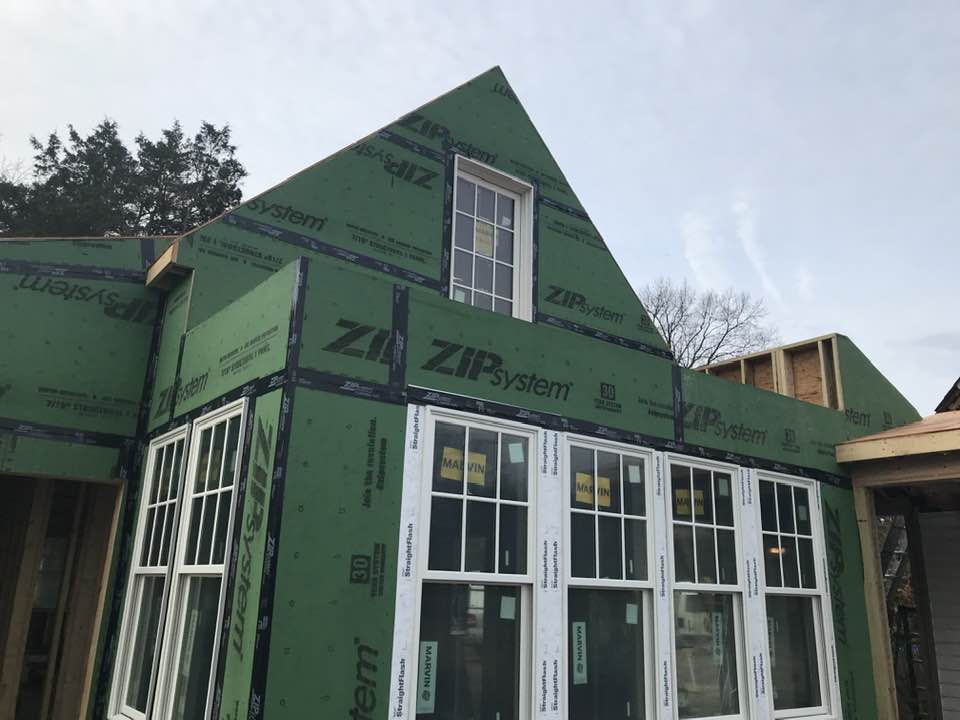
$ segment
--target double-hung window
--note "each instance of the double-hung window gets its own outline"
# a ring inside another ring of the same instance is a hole
[[[652,591],[649,576],[651,543],[648,510],[651,506],[647,473],[650,466],[649,456],[629,447],[576,439],[568,443],[569,531],[567,613],[567,716],[572,720],[591,720],[595,718],[641,718],[649,716],[647,689],[652,687]]]
[[[233,520],[245,402],[240,401],[199,419],[191,430],[185,473],[180,471],[185,456],[187,427],[152,442],[148,450],[147,475],[139,518],[111,707],[114,715],[139,720],[146,717],[170,720],[205,717],[210,711],[224,591],[224,570],[228,561],[229,541]]]
[[[511,720],[528,716],[530,620],[532,592],[531,527],[530,509],[534,500],[533,461],[536,434],[521,426],[491,424],[462,415],[431,414],[432,427],[423,482],[423,506],[427,508],[427,543],[420,560],[421,576],[419,638],[419,682],[415,710],[418,718],[495,718]]]
[[[453,300],[513,317],[529,319],[532,300],[532,188],[520,181],[473,161],[458,156],[454,194],[453,239],[451,270],[450,296]]]
[[[811,482],[761,475],[759,482],[760,515],[765,573],[766,614],[773,696],[774,717],[780,718],[816,716],[827,712],[830,704],[824,635],[825,589],[825,581],[815,558],[822,554],[815,489]]]
[[[731,470],[687,462],[674,457],[670,462],[670,501],[669,520],[672,538],[674,641],[674,665],[676,677],[676,702],[679,718],[744,717],[747,711],[742,663],[743,649],[742,605],[743,595],[739,574],[735,487]]]

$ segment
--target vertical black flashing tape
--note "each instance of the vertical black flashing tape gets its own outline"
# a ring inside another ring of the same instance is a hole
[[[389,374],[389,385],[401,388],[405,387],[406,352],[408,333],[409,301],[409,288],[395,283],[393,296],[392,343],[393,350]]]
[[[110,680],[112,676],[123,605],[126,589],[123,585],[126,579],[132,550],[134,525],[137,515],[136,511],[140,488],[140,475],[144,453],[143,440],[147,432],[153,387],[155,380],[167,298],[164,294],[158,301],[137,421],[135,438],[122,451],[119,474],[124,494],[122,524],[116,536],[115,542],[120,544],[113,575],[109,609],[106,629],[103,645],[100,649],[100,662],[97,686],[92,704],[93,718],[106,717]],[[110,583],[109,573],[106,581]]]
[[[532,215],[532,235],[531,239],[532,249],[532,266],[531,270],[532,286],[532,293],[531,306],[532,310],[531,321],[536,322],[538,311],[538,283],[539,251],[539,207],[541,199],[539,186],[534,179],[530,181],[533,182],[534,191]]]
[[[143,269],[145,270],[156,260],[155,249],[155,239],[151,237],[143,237],[139,239],[140,246],[141,260]]]
[[[263,717],[268,669],[274,597],[277,577],[277,565],[283,506],[285,474],[292,427],[293,405],[303,326],[305,295],[307,281],[308,261],[304,256],[297,259],[297,274],[292,300],[287,357],[287,379],[283,388],[274,459],[274,468],[267,519],[267,530],[260,592],[259,609],[252,666],[251,687],[247,715],[248,720],[258,720]]]
[[[182,363],[185,346],[186,332],[183,332],[180,337],[179,343],[177,360],[173,385],[170,390],[169,399],[169,411],[168,424],[172,423],[175,417],[178,393],[181,382],[181,375]]]
[[[232,627],[232,602],[236,579],[236,573],[243,531],[243,517],[246,487],[250,458],[250,452],[256,408],[256,397],[250,397],[246,411],[245,430],[243,439],[239,477],[234,490],[236,499],[234,514],[234,525],[230,548],[230,561],[227,571],[224,603],[219,647],[217,657],[211,718],[219,718],[222,699],[223,683],[228,652],[230,634]]]
[[[672,368],[672,382],[673,398],[674,420],[674,438],[677,443],[684,443],[684,428],[683,424],[684,416],[683,410],[684,406],[682,391],[682,382],[681,369],[679,365],[673,363]]]
[[[450,294],[450,270],[452,259],[452,244],[454,207],[453,206],[455,181],[456,153],[452,150],[448,150],[445,156],[444,176],[445,174],[444,188],[441,248],[441,269],[440,281],[442,294],[447,298]]]

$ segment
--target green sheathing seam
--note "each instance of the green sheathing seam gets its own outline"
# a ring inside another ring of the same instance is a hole
[[[872,670],[871,647],[866,617],[863,566],[857,522],[852,491],[825,485],[821,485],[821,496],[825,539],[827,572],[829,578],[837,654],[837,665],[844,720],[874,720],[877,716],[874,681]]]
[[[191,290],[194,275],[184,278],[169,291],[165,303],[155,376],[150,403],[148,431],[154,430],[167,422],[173,409],[173,395],[176,384],[182,337],[186,331],[186,324],[190,303]]]
[[[906,399],[876,368],[872,363],[848,337],[837,334],[836,339],[841,383],[848,429],[847,439],[875,433],[906,424],[920,419],[919,413]]]
[[[266,523],[267,506],[271,493],[274,464],[274,449],[276,444],[282,389],[257,398],[252,421],[248,468],[243,495],[242,514],[237,516],[239,544],[233,550],[234,583],[232,595],[229,601],[230,615],[224,626],[228,633],[225,658],[222,659],[224,671],[219,714],[220,720],[240,720],[247,717],[255,644],[258,607],[267,528]]]
[[[296,264],[291,264],[269,278],[250,292],[187,332],[184,343],[183,354],[174,399],[174,417],[197,408],[248,382],[285,368],[291,307],[296,275]]]
[[[130,436],[135,434],[146,367],[159,299],[155,292],[135,283],[55,277],[50,275],[0,273],[0,304],[4,309],[0,359],[0,416],[72,430]]]
[[[110,268],[141,271],[145,269],[145,260],[151,260],[171,242],[172,238],[164,237],[145,237],[141,238],[74,238],[0,239],[0,259],[50,264],[64,264],[100,268]]]
[[[299,388],[297,392],[284,492],[282,532],[278,558],[264,717],[272,719],[316,717],[345,718],[356,708],[360,717],[385,717],[389,684],[406,408]]]

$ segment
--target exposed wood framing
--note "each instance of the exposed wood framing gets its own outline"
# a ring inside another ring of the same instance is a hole
[[[960,480],[960,453],[945,453],[869,461],[851,466],[854,485],[860,487],[877,487],[916,484],[937,481]]]
[[[146,274],[146,286],[160,290],[168,290],[181,278],[187,275],[191,271],[189,267],[176,263],[179,247],[179,239],[172,242],[149,267]]]
[[[885,433],[875,436],[836,445],[836,455],[838,462],[857,462],[938,453],[947,453],[960,450],[960,429],[939,432],[892,436]]]

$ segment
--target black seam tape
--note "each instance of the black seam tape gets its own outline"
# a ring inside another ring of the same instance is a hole
[[[170,391],[170,408],[168,422],[172,421],[175,415],[178,393],[181,382],[181,378],[182,362],[185,348],[186,332],[180,335],[177,359],[175,370],[173,386]]]
[[[141,270],[131,270],[122,268],[102,267],[77,265],[40,263],[21,260],[0,259],[0,273],[52,276],[57,277],[143,284],[146,278],[146,273]]]
[[[377,136],[381,139],[389,142],[421,156],[442,164],[444,161],[444,153],[434,150],[390,130],[385,129],[378,131]]]
[[[307,389],[318,390],[370,400],[400,404],[406,404],[406,393],[402,388],[333,374],[307,368],[300,368],[297,380],[298,385]]]
[[[134,441],[135,437],[91,431],[83,431],[57,426],[8,418],[0,417],[0,431],[10,432],[15,435],[34,438],[109,448],[124,448],[130,443]]]
[[[532,296],[531,301],[532,315],[535,319],[538,315],[538,286],[539,252],[539,205],[541,198],[540,190],[538,184],[534,183],[534,193],[535,201],[533,205],[532,230]]]
[[[611,334],[574,322],[543,313],[537,313],[535,317],[537,322],[567,330],[589,337],[621,346],[626,348],[643,352],[673,361],[673,355],[667,350],[649,345],[643,342]]]
[[[684,443],[683,410],[682,380],[680,367],[674,364],[671,369],[674,415],[674,439],[679,443]]]
[[[395,283],[393,297],[393,316],[392,320],[393,348],[389,374],[389,385],[403,388],[405,384],[406,358],[406,349],[408,334],[409,296],[409,288]]]
[[[141,261],[144,269],[148,268],[156,259],[154,240],[153,238],[140,238],[140,244]]]
[[[585,212],[551,199],[544,196],[539,196],[539,202],[546,206],[585,221],[590,222],[590,218]]]
[[[311,237],[242,216],[231,212],[223,217],[224,222],[250,232],[271,237],[282,242],[374,270],[435,290],[439,290],[443,287],[441,282],[410,270],[329,244]]]
[[[453,206],[455,179],[456,152],[451,151],[447,153],[444,177],[444,197],[441,244],[441,292],[445,297],[449,297],[450,291],[450,269],[452,261],[453,231],[453,219],[454,211]]]

